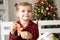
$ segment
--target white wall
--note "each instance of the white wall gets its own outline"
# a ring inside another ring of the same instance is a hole
[[[55,2],[56,2],[58,10],[58,16],[60,19],[60,0],[56,0]]]
[[[9,10],[9,20],[11,21],[15,20],[15,6],[14,5],[16,0],[8,0],[8,2],[9,6],[8,4]]]
[[[23,2],[24,1],[29,2],[33,4],[35,3],[35,0],[30,1],[32,0],[8,0],[8,5],[9,3],[8,7],[9,5],[9,20],[12,21],[16,19],[15,10],[14,4],[17,3]],[[60,3],[59,5],[60,0],[56,0],[55,2],[56,2],[58,10],[58,14],[57,12],[59,18],[60,16]]]

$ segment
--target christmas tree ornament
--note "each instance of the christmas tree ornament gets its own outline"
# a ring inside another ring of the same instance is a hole
[[[35,11],[36,14],[37,12],[37,10],[33,10]]]
[[[49,10],[48,6],[47,8],[46,6],[46,10]]]
[[[41,3],[44,4],[43,0]]]
[[[53,6],[51,6],[51,9],[53,9]]]
[[[40,7],[44,9],[44,6]]]
[[[38,12],[40,12],[39,10]]]
[[[50,12],[48,12],[48,15],[50,15]]]
[[[37,13],[34,14],[37,16]]]
[[[55,10],[50,9],[50,13],[51,15],[54,11]]]
[[[40,1],[41,0],[36,0],[36,3]]]
[[[43,13],[43,9],[41,9],[42,14]]]
[[[51,7],[50,3],[48,6]]]
[[[46,14],[47,13],[43,12],[43,15],[46,16]]]
[[[38,10],[39,11],[40,11],[39,7]]]
[[[49,5],[47,1],[46,3],[47,7]]]
[[[53,16],[55,17],[57,15],[54,14]]]
[[[41,4],[41,1],[40,0],[36,0],[36,4],[39,5]]]

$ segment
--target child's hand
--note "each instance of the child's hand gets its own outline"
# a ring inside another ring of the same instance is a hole
[[[22,31],[24,32],[21,32],[21,37],[24,39],[32,39],[33,35],[32,37],[32,34],[26,31]]]
[[[23,29],[20,25],[21,24],[15,24],[17,25],[17,29],[18,35],[18,37]]]
[[[16,32],[17,28],[16,24],[12,24],[11,29],[11,34],[14,34]]]

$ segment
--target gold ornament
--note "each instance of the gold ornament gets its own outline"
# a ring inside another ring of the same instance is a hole
[[[53,7],[54,6],[51,6],[51,10]]]
[[[53,16],[55,17],[55,13]]]
[[[44,4],[43,0],[41,3]]]
[[[48,16],[50,13],[51,12],[48,12]]]
[[[38,12],[40,12],[39,10]]]
[[[43,13],[43,9],[41,9],[42,14]]]
[[[37,15],[37,13],[34,14]]]
[[[37,12],[37,10],[34,11]]]
[[[48,6],[46,9],[47,10],[49,10]]]
[[[40,9],[37,10],[40,11]]]
[[[44,6],[41,7],[44,9]]]

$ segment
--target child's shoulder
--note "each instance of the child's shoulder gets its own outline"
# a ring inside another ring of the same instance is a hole
[[[37,26],[38,26],[38,25],[36,21],[31,21],[32,23],[32,25]]]
[[[33,24],[37,25],[37,22],[36,21],[32,21]]]

